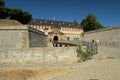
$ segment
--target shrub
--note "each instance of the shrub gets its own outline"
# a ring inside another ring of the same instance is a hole
[[[84,46],[79,45],[77,49],[77,51],[78,55],[77,53],[78,60],[79,62],[84,61],[91,59],[92,59],[93,54],[94,53],[89,50],[89,49],[82,47]]]

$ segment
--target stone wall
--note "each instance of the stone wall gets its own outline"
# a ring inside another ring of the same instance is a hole
[[[28,48],[29,47],[29,43],[28,36],[29,38],[28,34],[27,27],[22,25],[18,25],[20,26],[0,26],[0,48]]]
[[[98,30],[86,32],[84,35],[84,37],[82,37],[82,40],[87,41],[92,41],[92,39],[96,41],[97,40],[101,41],[101,42],[105,41],[110,42],[120,42],[120,27],[111,27],[113,28],[109,28]]]
[[[12,64],[16,65],[14,64],[25,64],[23,63],[28,64],[32,64],[47,63],[62,62],[66,62],[64,63],[69,62],[67,63],[75,62],[77,61],[77,57],[75,56],[77,56],[76,47],[58,47],[60,48],[56,47],[52,48],[54,47],[44,47],[42,48],[36,48],[22,49],[23,50],[18,49],[10,50],[12,49],[8,50],[0,50],[0,63]]]
[[[26,25],[8,25],[10,24],[2,25],[1,23],[0,28],[0,48],[6,49],[7,47],[7,49],[14,48],[19,49],[23,48],[36,47],[43,47],[47,46],[46,37],[43,32],[41,32],[35,29],[31,28]]]
[[[47,36],[44,35],[44,32],[41,32],[33,28],[29,28],[29,37],[30,45],[31,49],[33,47],[46,47],[47,45]]]

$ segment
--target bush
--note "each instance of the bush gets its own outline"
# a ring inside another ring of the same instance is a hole
[[[82,47],[84,46],[79,45],[77,49],[77,51],[78,55],[77,53],[78,60],[79,62],[84,61],[91,59],[92,59],[93,54],[94,53],[89,50],[89,49]]]

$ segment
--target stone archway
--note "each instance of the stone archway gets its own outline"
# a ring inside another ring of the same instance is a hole
[[[58,40],[58,36],[54,36],[53,41],[57,42]]]

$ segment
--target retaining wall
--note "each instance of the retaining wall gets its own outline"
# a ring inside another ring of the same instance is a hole
[[[66,62],[64,63],[68,62],[68,63],[72,62],[76,62],[77,60],[77,56],[76,47],[46,47],[42,48],[38,48],[22,49],[23,50],[18,49],[10,50],[12,49],[8,50],[0,50],[0,63],[5,64],[15,64],[13,65],[18,64],[34,64],[45,63],[62,62]]]
[[[92,39],[96,41],[97,40],[101,41],[102,43],[102,41],[113,42],[120,42],[120,27],[119,26],[117,27],[108,28],[104,29],[98,30],[86,32],[84,35],[85,36],[81,38],[85,41],[92,41]]]
[[[31,28],[26,25],[2,25],[1,23],[0,28],[0,48],[7,49],[5,48],[9,49],[12,48],[19,49],[23,48],[38,47],[45,47],[47,46],[47,42],[46,37],[43,32],[41,32],[35,29]]]

